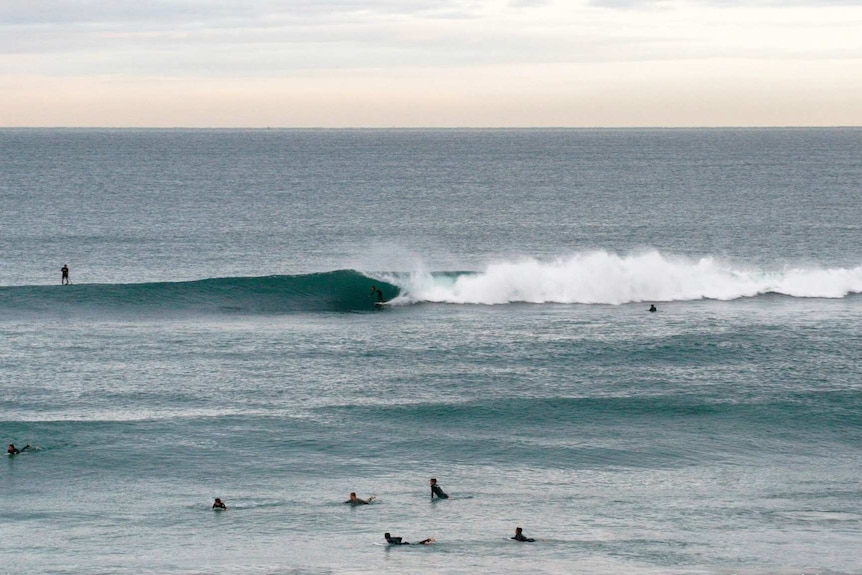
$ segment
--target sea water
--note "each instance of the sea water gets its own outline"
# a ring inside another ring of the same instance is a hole
[[[751,129],[747,130],[0,130],[0,439],[32,448],[0,464],[0,573],[593,573],[597,574],[782,573],[862,574],[862,129]],[[410,541],[436,537],[434,546],[383,546],[386,531]],[[367,507],[344,505],[351,491],[377,500]],[[429,497],[431,476],[452,496],[440,502]],[[509,541],[518,525],[535,543]],[[72,285],[60,286],[61,265],[69,264]],[[371,285],[381,288],[388,304],[375,306]],[[214,497],[225,499],[229,512],[211,511]]]

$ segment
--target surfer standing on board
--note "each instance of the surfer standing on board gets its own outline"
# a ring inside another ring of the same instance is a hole
[[[371,286],[371,291],[372,297],[376,297],[376,303],[383,303],[384,301],[384,297],[382,291],[375,286]]]
[[[69,285],[70,283],[69,274],[69,270],[68,265],[64,264],[64,265],[61,269],[61,285]]]

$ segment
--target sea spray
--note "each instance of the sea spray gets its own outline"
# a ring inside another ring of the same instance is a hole
[[[390,274],[382,277],[401,288],[404,301],[494,305],[507,303],[620,304],[650,301],[687,301],[703,299],[730,300],[772,293],[805,298],[839,298],[862,291],[862,265],[849,269],[787,268],[775,271],[742,266],[713,257],[692,259],[668,255],[653,250],[633,255],[620,255],[605,251],[590,251],[548,261],[526,258],[489,264],[482,272],[432,273],[420,271],[404,275]]]

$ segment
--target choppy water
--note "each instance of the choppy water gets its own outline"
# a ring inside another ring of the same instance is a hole
[[[39,573],[862,573],[862,377],[862,327],[862,130],[261,131],[0,131],[0,437],[37,447],[0,464],[0,571]],[[434,546],[391,548],[379,545],[386,530],[412,541],[435,536]],[[428,478],[437,477],[452,499],[430,502]],[[351,490],[379,501],[356,509],[342,504]],[[508,541],[517,525],[539,541],[529,545]],[[374,307],[370,286],[381,286],[390,305]],[[71,267],[73,286],[59,286],[59,267]],[[208,510],[215,496],[227,499],[229,513]]]

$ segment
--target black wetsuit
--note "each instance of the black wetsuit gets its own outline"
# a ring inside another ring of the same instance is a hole
[[[439,485],[435,484],[431,486],[431,497],[432,499],[436,496],[441,499],[448,499],[449,496],[441,489]]]
[[[222,502],[223,503],[214,503],[212,507],[214,509],[225,509],[226,511],[227,507],[226,504]]]
[[[526,537],[522,534],[516,534],[516,535],[510,538],[510,539],[522,542],[535,542],[535,539]]]
[[[358,498],[354,500],[348,500],[344,502],[345,504],[358,505],[363,505],[371,503],[367,500],[363,500]]]
[[[388,537],[387,542],[391,545],[411,545],[411,543],[402,540],[402,537]],[[429,538],[414,544],[419,545],[423,545],[428,544],[433,542],[433,540]]]

